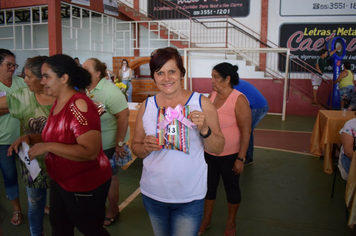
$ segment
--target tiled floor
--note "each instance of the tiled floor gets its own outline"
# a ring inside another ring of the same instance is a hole
[[[309,154],[309,139],[316,117],[303,117],[287,116],[286,121],[282,122],[280,116],[272,116],[268,115],[259,124],[255,133],[255,153],[254,164],[246,167],[240,179],[242,195],[242,201],[237,217],[237,233],[241,236],[321,236],[344,236],[353,235],[352,230],[347,228],[344,203],[344,182],[338,174],[334,198],[330,198],[333,176],[324,173],[322,169],[323,161],[317,157]],[[142,203],[141,196],[137,195],[122,211],[119,219],[107,228],[111,235],[153,235],[148,217]],[[120,204],[138,189],[143,160],[137,159],[128,169],[119,173],[120,181]],[[214,212],[212,226],[208,228],[204,235],[209,236],[223,235],[227,211],[225,196],[222,184],[221,183]],[[24,223],[20,226],[14,226],[10,225],[11,209],[9,202],[5,199],[2,178],[0,178],[0,191],[1,203],[6,207],[7,215],[2,225],[4,232],[4,236],[29,236],[28,218],[24,216]],[[21,184],[21,200],[23,211],[27,213],[27,207],[25,190]],[[47,215],[45,218],[45,234],[50,235],[50,226]],[[279,132],[281,131],[302,131],[300,132]],[[82,235],[77,231],[76,236]]]

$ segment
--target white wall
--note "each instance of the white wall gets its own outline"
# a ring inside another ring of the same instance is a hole
[[[246,60],[237,60],[235,55],[228,55],[216,53],[209,53],[211,54],[193,52],[189,60],[189,67],[188,65],[189,70],[188,75],[193,78],[211,78],[211,73],[214,66],[220,63],[225,62],[231,63],[233,65],[237,65],[239,69],[238,71],[240,78],[255,78],[262,79],[266,78],[270,79],[269,77],[265,77],[264,72],[256,71],[255,65],[246,65]]]
[[[87,59],[93,57],[97,58],[102,61],[107,63],[108,68],[112,70],[113,44],[113,17],[103,15],[103,17],[92,17],[91,20],[87,17],[82,17],[62,18],[62,49],[63,53],[73,57],[78,57],[82,63]],[[12,22],[0,25],[0,47],[9,49],[15,53],[17,62],[19,68],[16,72],[17,75],[21,74],[22,68],[27,58],[39,55],[49,55],[48,30],[47,22],[44,20],[41,22],[34,21],[31,23],[16,23],[14,26]],[[26,11],[30,8],[24,8]]]

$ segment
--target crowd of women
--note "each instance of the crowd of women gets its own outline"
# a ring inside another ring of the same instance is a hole
[[[14,53],[0,48],[0,128],[0,167],[3,174],[6,192],[13,206],[12,224],[21,225],[22,218],[16,169],[15,156],[23,142],[31,145],[28,154],[29,159],[38,161],[41,171],[34,179],[24,163],[20,164],[21,174],[27,188],[29,210],[28,214],[31,235],[42,235],[44,210],[46,205],[47,188],[49,188],[49,216],[53,235],[73,235],[75,227],[85,235],[110,235],[104,226],[110,225],[119,215],[118,202],[119,191],[118,166],[110,164],[110,158],[123,158],[128,155],[129,128],[128,123],[129,111],[125,97],[117,87],[106,79],[107,68],[100,60],[93,58],[86,60],[80,68],[70,56],[59,54],[50,57],[38,56],[27,60],[24,68],[25,80],[12,75],[17,67]],[[212,69],[212,93],[207,97],[195,92],[183,89],[181,83],[186,71],[183,65],[181,56],[175,47],[159,48],[152,53],[149,65],[151,76],[160,92],[156,95],[145,100],[138,111],[131,147],[134,154],[144,160],[140,186],[143,201],[155,235],[177,235],[192,236],[203,234],[210,225],[220,177],[222,177],[227,197],[228,214],[224,236],[236,235],[236,216],[241,200],[239,177],[243,171],[249,147],[251,130],[251,111],[249,101],[244,94],[233,88],[239,84],[238,67],[227,63],[220,63]],[[127,61],[123,61],[122,78],[129,84],[130,72]],[[106,211],[106,200],[110,203]]]

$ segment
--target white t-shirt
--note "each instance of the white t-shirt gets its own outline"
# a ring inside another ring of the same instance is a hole
[[[142,176],[140,181],[141,193],[157,201],[169,203],[185,203],[205,198],[207,190],[207,165],[204,156],[204,143],[196,127],[190,131],[190,145],[189,154],[175,150],[162,149],[159,151],[154,151],[143,160],[143,167]],[[156,135],[157,123],[157,113],[158,107],[154,96],[147,99],[145,110],[142,120],[144,130],[147,135]],[[197,93],[193,92],[187,104],[181,104],[182,106],[189,105],[191,111],[195,110],[202,111],[201,106],[201,95]]]
[[[346,122],[344,126],[340,131],[339,133],[342,134],[343,132],[348,134],[355,138],[356,136],[356,118],[352,119]],[[344,155],[344,151],[342,148],[342,152]]]

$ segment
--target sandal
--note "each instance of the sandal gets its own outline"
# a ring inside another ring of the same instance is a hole
[[[118,214],[114,217],[113,218],[109,217],[105,217],[103,225],[104,227],[106,226],[110,226],[118,217],[120,213],[119,211]]]
[[[16,226],[20,225],[21,223],[22,225],[22,215],[21,211],[15,211],[17,212],[13,212],[13,216],[11,220],[11,224],[15,225]],[[15,221],[13,221],[13,220],[15,216]]]
[[[229,230],[231,231],[225,230],[224,235],[225,236],[235,236],[236,234],[236,229],[233,230]]]

